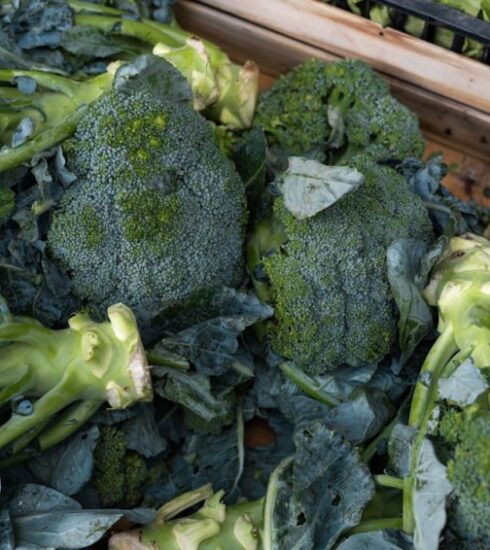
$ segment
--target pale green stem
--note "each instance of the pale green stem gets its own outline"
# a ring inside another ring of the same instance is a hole
[[[59,443],[78,430],[83,425],[101,408],[102,401],[93,399],[95,400],[84,400],[76,403],[72,406],[58,418],[56,418],[55,422],[40,434],[37,440],[39,449],[43,451]]]

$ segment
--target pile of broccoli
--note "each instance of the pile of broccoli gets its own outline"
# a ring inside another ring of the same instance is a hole
[[[387,84],[360,60],[329,63],[311,59],[285,75],[259,97],[256,111],[257,73],[255,65],[236,66],[219,48],[186,32],[110,6],[71,0],[64,4],[70,31],[52,50],[78,68],[27,67],[15,51],[9,58],[14,66],[0,70],[0,230],[0,385],[2,466],[37,457],[61,442],[70,447],[75,430],[89,421],[97,426],[88,464],[80,499],[96,498],[103,507],[133,507],[168,500],[148,525],[111,538],[110,548],[275,548],[388,547],[394,530],[413,536],[415,547],[431,550],[439,538],[471,548],[490,546],[490,462],[489,349],[490,242],[474,233],[455,237],[455,222],[442,232],[434,221],[434,208],[454,221],[463,215],[450,200],[436,205],[417,195],[399,162],[417,163],[425,147],[416,116],[392,97]],[[402,275],[405,301],[429,316],[426,339],[406,362],[400,358],[401,309],[388,274],[388,251],[395,241],[407,244],[406,270]],[[94,36],[112,52],[97,58],[91,75],[82,72],[91,55],[78,64],[63,51],[69,34],[78,40]],[[56,302],[51,325],[18,315],[34,309],[41,295],[55,296],[67,311],[78,310],[65,327]],[[270,427],[275,451],[246,449],[248,424],[258,418]],[[423,530],[424,491],[439,490],[432,535]],[[431,305],[438,309],[440,334],[424,361],[416,362],[430,345]],[[166,440],[151,454],[135,450],[147,434]],[[144,433],[129,445],[120,423],[128,419]],[[243,479],[267,492],[236,504],[232,499],[245,495]],[[104,404],[119,410],[150,399],[153,407],[121,412],[99,411]],[[223,487],[195,487],[213,476]],[[416,248],[429,251],[429,259],[409,255]],[[421,295],[432,268],[432,280]]]

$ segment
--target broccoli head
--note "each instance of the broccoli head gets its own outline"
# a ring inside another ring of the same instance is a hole
[[[144,459],[136,453],[127,450],[127,443],[122,432],[114,426],[103,426],[94,453],[94,471],[91,480],[98,492],[101,502],[104,507],[116,506],[133,507],[141,500],[143,487],[148,475],[148,470]]]
[[[404,238],[421,239],[428,242],[432,240],[432,226],[426,209],[420,200],[410,192],[402,176],[390,168],[378,165],[370,159],[359,157],[349,164],[364,175],[365,181],[359,189],[345,196],[335,204],[307,219],[298,219],[286,209],[282,196],[275,198],[271,218],[260,221],[251,236],[247,247],[248,263],[259,296],[271,302],[275,310],[275,319],[267,325],[267,332],[273,351],[285,358],[292,360],[306,372],[316,374],[347,364],[355,366],[365,362],[377,361],[387,354],[395,341],[397,315],[386,272],[386,250],[395,239]]]
[[[401,159],[410,156],[420,156],[425,147],[416,116],[392,97],[387,83],[365,64],[356,60],[346,60],[327,64],[319,60],[311,59],[278,79],[271,88],[260,95],[255,118],[255,124],[264,128],[270,145],[279,146],[288,155],[312,156],[323,160],[330,153],[329,162],[346,164],[350,158],[360,154],[367,155],[375,159],[397,158]]]
[[[68,189],[52,219],[47,241],[52,256],[71,273],[74,293],[98,310],[117,299],[131,306],[140,322],[178,304],[184,304],[204,292],[223,286],[235,286],[240,279],[246,209],[243,185],[232,165],[218,149],[210,125],[187,104],[155,97],[147,91],[120,91],[111,92],[92,105],[77,127],[76,133],[66,145],[67,166],[78,176],[78,181]]]
[[[15,194],[10,188],[2,187],[0,185],[0,226],[7,222],[13,212],[15,208]]]
[[[490,413],[486,410],[484,413],[461,425],[458,436],[458,442],[455,448],[453,458],[447,463],[447,475],[453,486],[456,499],[453,520],[450,524],[461,535],[466,539],[478,539],[489,536],[490,528]]]

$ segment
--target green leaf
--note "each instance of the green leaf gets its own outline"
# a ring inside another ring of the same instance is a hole
[[[88,430],[78,432],[73,436],[59,445],[44,452],[30,462],[30,469],[39,481],[66,495],[72,495],[78,493],[89,480],[92,474],[93,466],[93,452],[96,446],[99,435],[99,427],[93,426]]]
[[[387,251],[387,264],[388,278],[399,313],[398,329],[399,333],[399,343],[402,354],[401,359],[402,365],[406,362],[422,339],[429,333],[432,328],[433,322],[431,310],[423,296],[422,291],[427,281],[420,280],[419,273],[427,253],[427,245],[423,242],[410,239],[399,239],[390,245]],[[434,255],[431,255],[431,264],[435,263]]]
[[[447,378],[441,378],[438,383],[439,396],[444,399],[456,404],[463,408],[474,403],[478,396],[488,389],[488,383],[482,374],[481,370],[474,365],[473,361],[470,358],[465,361]]]
[[[268,490],[264,531],[264,549],[285,548],[292,550],[331,549],[342,533],[358,524],[361,519],[364,508],[374,495],[374,483],[367,467],[362,462],[357,450],[336,433],[327,429],[318,421],[295,434],[296,453],[293,459],[282,463],[272,475]]]
[[[452,491],[452,484],[447,480],[446,468],[437,460],[432,443],[428,439],[424,439],[421,446],[415,473],[416,479],[415,489],[413,493],[413,513],[415,521],[414,542],[415,548],[426,550],[437,550],[439,546],[439,540],[440,534],[446,522],[446,498]]]
[[[87,56],[92,59],[93,57],[103,58],[115,55],[123,51],[123,48],[112,40],[111,36],[94,27],[89,26],[79,25],[71,28],[64,32],[61,41],[61,46],[67,51],[73,54]]]
[[[311,160],[300,157],[289,157],[289,169],[282,175],[277,183],[279,188],[283,195],[286,209],[298,219],[304,219],[312,217],[323,210],[334,204],[347,193],[354,191],[364,182],[364,176],[355,169],[347,166],[327,166],[315,160]]]

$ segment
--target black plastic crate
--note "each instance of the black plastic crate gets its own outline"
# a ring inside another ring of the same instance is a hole
[[[403,31],[408,16],[414,16],[423,21],[422,39],[433,43],[437,29],[446,29],[453,32],[452,44],[450,49],[458,53],[462,52],[466,39],[470,39],[482,44],[481,54],[479,60],[490,65],[490,23],[476,18],[453,8],[436,3],[430,0],[365,0],[357,5],[363,16],[368,18],[372,7],[376,6],[385,6],[390,8],[391,27]],[[337,0],[331,3],[348,10],[350,9],[346,0]]]

